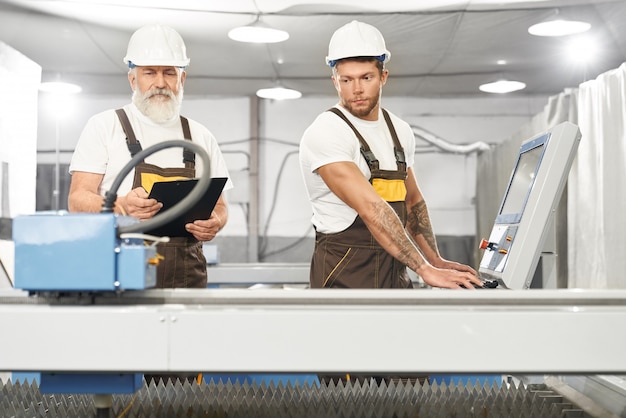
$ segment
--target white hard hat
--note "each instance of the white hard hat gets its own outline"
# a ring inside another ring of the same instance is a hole
[[[129,42],[126,56],[124,57],[124,61],[129,67],[150,65],[157,66],[167,66],[186,67],[190,61],[186,54],[186,48],[182,37],[172,28],[165,26],[155,24],[142,27],[133,34]]]
[[[384,63],[388,62],[391,54],[386,48],[384,38],[378,29],[368,24],[354,20],[347,24],[336,30],[331,39],[329,45],[329,51],[326,60],[327,65],[333,67],[339,59],[352,57],[375,57]]]

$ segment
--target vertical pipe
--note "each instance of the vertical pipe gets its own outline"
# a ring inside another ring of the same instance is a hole
[[[260,100],[256,95],[250,97],[250,156],[249,179],[249,197],[248,220],[248,262],[253,263],[258,262],[259,258],[258,248],[259,242],[259,167],[260,114]]]
[[[10,218],[11,216],[10,212],[9,195],[9,163],[5,161],[1,161],[0,184],[0,218]]]
[[[51,209],[58,211],[60,208],[60,116],[57,114],[55,118],[55,176],[54,180],[53,201],[53,208]]]

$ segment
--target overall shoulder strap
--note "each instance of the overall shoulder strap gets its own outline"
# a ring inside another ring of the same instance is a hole
[[[360,150],[367,163],[370,170],[379,170],[379,162],[371,150],[369,146],[365,140],[355,127],[343,113],[338,109],[333,107],[327,110],[335,114],[345,121],[348,126],[352,129],[359,141],[361,145]]]
[[[195,153],[185,148],[183,151],[183,161],[186,168],[195,168]],[[182,116],[180,116],[184,137],[185,140],[192,140],[189,123],[188,119]]]
[[[135,156],[139,152],[142,150],[141,144],[137,140],[127,115],[125,111],[121,108],[114,111],[116,113],[124,131],[126,138],[127,146],[131,155],[131,158]]]
[[[385,109],[382,109],[382,112],[391,135],[394,145],[394,152],[398,168],[400,170],[406,171],[407,167],[406,163],[405,154],[402,146],[400,142],[396,131],[394,126],[388,113]]]

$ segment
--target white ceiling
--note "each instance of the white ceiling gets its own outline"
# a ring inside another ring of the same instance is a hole
[[[173,26],[185,39],[190,60],[185,94],[230,96],[253,95],[258,88],[268,87],[280,81],[283,86],[300,90],[306,95],[334,95],[329,70],[324,64],[329,39],[335,29],[354,19],[374,24],[383,33],[392,56],[389,66],[391,77],[385,88],[385,95],[423,97],[487,95],[478,91],[479,84],[505,77],[527,82],[527,90],[514,94],[553,95],[626,62],[626,0],[561,0],[512,2],[491,0],[327,0],[239,0],[235,1],[213,0],[0,0],[0,40],[42,65],[44,81],[61,79],[79,84],[89,94],[130,94],[123,61],[129,36],[140,26],[151,22]],[[588,20],[594,27],[584,35],[595,42],[596,61],[586,65],[571,64],[565,53],[566,45],[583,35],[560,38],[542,38],[529,35],[526,28],[533,24],[557,15]],[[263,45],[238,43],[227,38],[227,32],[234,27],[252,22],[258,13],[265,23],[290,32],[290,38],[283,43]],[[507,65],[496,65],[498,59],[506,59]]]

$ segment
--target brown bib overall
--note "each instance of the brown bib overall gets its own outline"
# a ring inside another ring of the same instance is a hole
[[[384,250],[373,237],[361,217],[357,215],[352,225],[343,231],[330,234],[316,233],[315,246],[311,264],[310,279],[310,288],[408,288],[413,287],[405,266]],[[328,110],[338,115],[351,127],[361,144],[361,152],[365,159],[371,172],[370,182],[381,197],[386,200],[398,215],[403,225],[406,223],[407,213],[405,202],[406,192],[405,180],[407,176],[407,170],[404,152],[389,116],[384,109],[382,111],[393,141],[397,167],[395,171],[379,169],[379,163],[363,137],[341,111],[332,107]]]
[[[172,237],[168,243],[160,243],[156,246],[158,254],[163,257],[157,268],[157,288],[173,288],[177,287],[194,288],[207,288],[207,273],[206,260],[202,248],[202,243],[192,237]],[[135,167],[135,174],[132,188],[142,187],[149,192],[156,181],[162,181],[182,179],[195,177],[195,153],[184,148],[183,155],[184,168],[163,168],[142,162]],[[132,157],[143,149],[137,140],[129,120],[123,109],[117,109],[116,113],[124,130],[128,147]],[[188,120],[180,116],[185,140],[191,140],[190,130]]]

